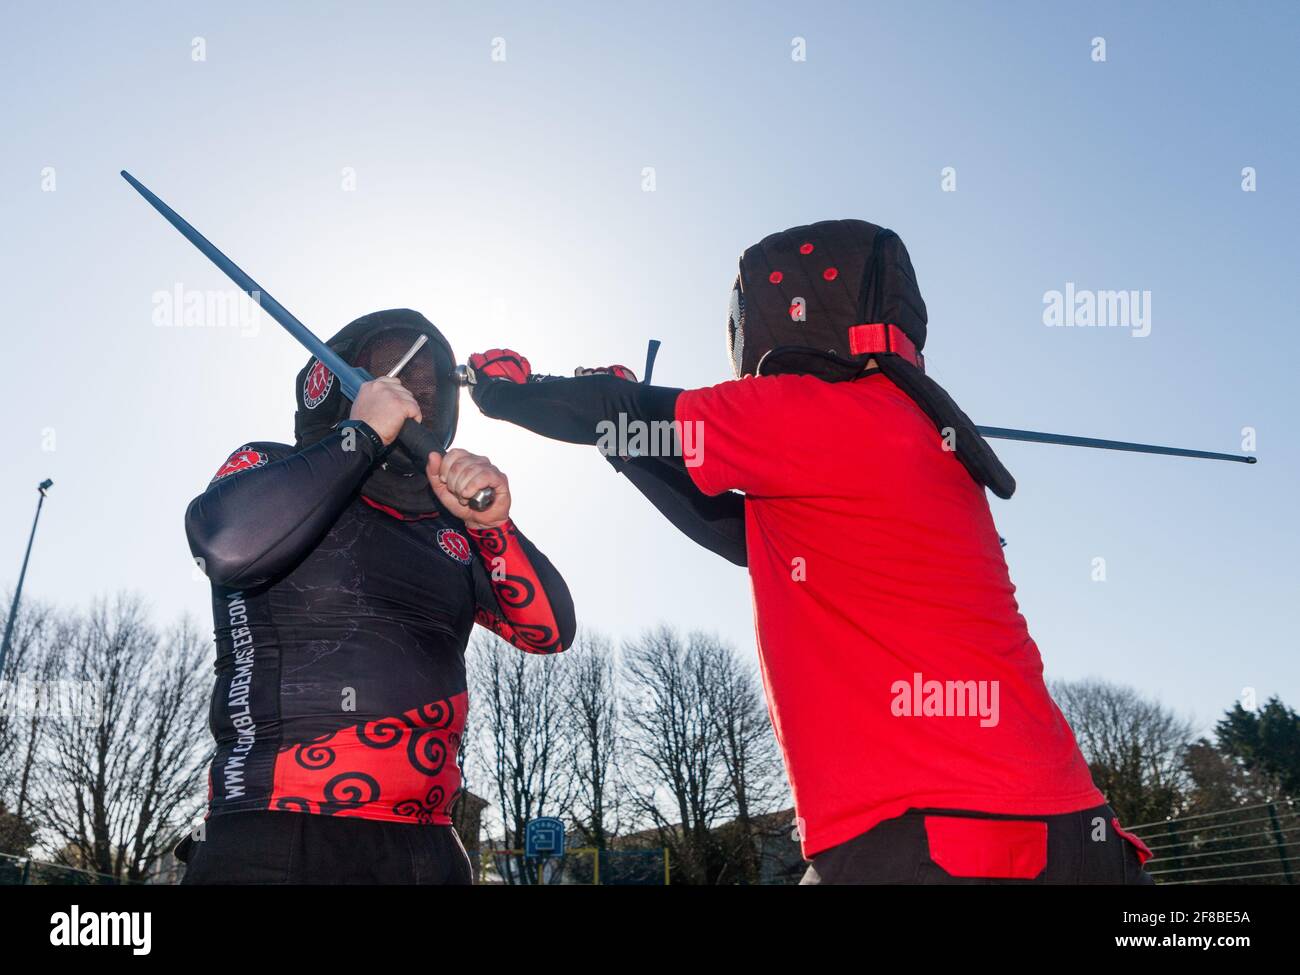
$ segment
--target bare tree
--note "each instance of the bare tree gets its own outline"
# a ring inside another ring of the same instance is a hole
[[[572,770],[574,798],[571,819],[584,844],[604,851],[620,827],[621,783],[618,773],[621,710],[618,693],[615,651],[612,642],[603,635],[582,629],[564,664],[568,671],[566,732],[569,737],[569,763]]]
[[[121,596],[112,603],[98,603],[83,615],[70,615],[58,626],[60,681],[41,720],[48,723],[48,745],[42,751],[32,799],[36,819],[62,861],[124,880],[143,880],[201,807],[203,773],[211,748],[205,726],[210,682],[204,665],[212,646],[188,622],[161,636],[149,623],[139,600]]]
[[[32,773],[47,725],[40,721],[40,689],[49,686],[58,665],[57,653],[52,652],[52,634],[56,627],[55,615],[47,606],[29,601],[20,607],[13,631],[10,650],[0,684],[0,801],[12,808],[12,815],[21,822],[28,810],[28,796]]]
[[[694,632],[685,641],[673,630],[663,625],[625,646],[622,660],[628,688],[625,718],[629,731],[627,747],[636,780],[645,784],[632,793],[633,802],[650,823],[677,865],[676,874],[692,884],[715,883],[723,871],[724,855],[713,832],[729,802],[722,747],[710,709],[711,687],[718,669],[717,658],[727,650],[714,639]]]
[[[722,835],[725,851],[724,869],[717,882],[755,882],[759,880],[764,833],[759,826],[759,819],[774,811],[786,795],[782,763],[765,704],[755,673],[742,661],[732,648],[720,647],[709,655],[711,672],[704,690],[712,724],[718,741],[719,762],[725,777],[726,805],[735,818]]]
[[[1194,737],[1192,724],[1157,703],[1142,699],[1133,689],[1096,680],[1077,682],[1052,682],[1051,692],[1073,729],[1097,785],[1123,822],[1140,823],[1161,819],[1176,812],[1191,786],[1185,754]]]
[[[478,739],[471,762],[483,764],[491,795],[501,814],[506,848],[522,848],[528,821],[541,815],[556,815],[568,810],[572,794],[572,782],[564,750],[567,693],[563,657],[522,653],[486,631],[478,631],[471,641],[468,656],[471,707],[473,712],[475,734]],[[519,857],[512,868],[506,864],[506,879],[512,883],[532,883],[535,879]]]

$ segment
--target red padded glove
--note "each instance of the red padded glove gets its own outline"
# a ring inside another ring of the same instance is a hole
[[[531,367],[528,359],[510,349],[491,349],[483,353],[476,353],[469,356],[468,364],[478,376],[493,379],[502,379],[517,383],[526,383],[531,375]]]

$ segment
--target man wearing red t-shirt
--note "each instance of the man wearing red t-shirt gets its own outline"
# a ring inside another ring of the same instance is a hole
[[[925,309],[906,249],[894,232],[860,221],[829,221],[774,234],[745,252],[732,296],[728,335],[737,380],[690,392],[635,384],[623,368],[566,380],[534,383],[527,360],[505,349],[474,356],[475,399],[483,411],[569,442],[594,443],[676,525],[698,542],[750,570],[760,659],[773,724],[790,776],[808,869],[804,882],[1065,883],[1151,883],[1141,866],[1151,853],[1122,827],[1093,782],[1070,728],[1045,688],[1039,652],[1018,609],[984,489],[1009,498],[1016,484],[964,413],[924,371]],[[654,430],[671,422],[670,450],[658,450]]]

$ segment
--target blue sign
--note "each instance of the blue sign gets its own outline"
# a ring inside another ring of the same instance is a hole
[[[525,831],[525,856],[534,859],[563,856],[565,851],[565,834],[563,821],[555,817],[539,817],[528,822]]]

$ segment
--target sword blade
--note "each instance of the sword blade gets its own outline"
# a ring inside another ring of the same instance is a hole
[[[1229,461],[1252,464],[1258,462],[1255,456],[1223,453],[1075,436],[996,427],[977,426],[977,430],[985,437],[1039,443],[1044,443],[1154,454]]]
[[[421,334],[403,356],[389,371],[386,375],[390,378],[398,376],[401,371],[410,361],[419,350],[425,345],[428,340],[427,335]]]
[[[1233,454],[1067,435],[988,426],[976,426],[982,436],[991,438],[1133,452],[1255,464],[1258,459],[1252,455]],[[650,340],[643,382],[649,383],[655,357],[660,344],[659,340]]]
[[[371,378],[365,371],[351,366],[286,309],[245,272],[174,210],[124,169],[121,176],[158,212],[215,265],[304,347],[327,367],[339,380],[344,393],[350,399],[355,399],[361,385]]]

